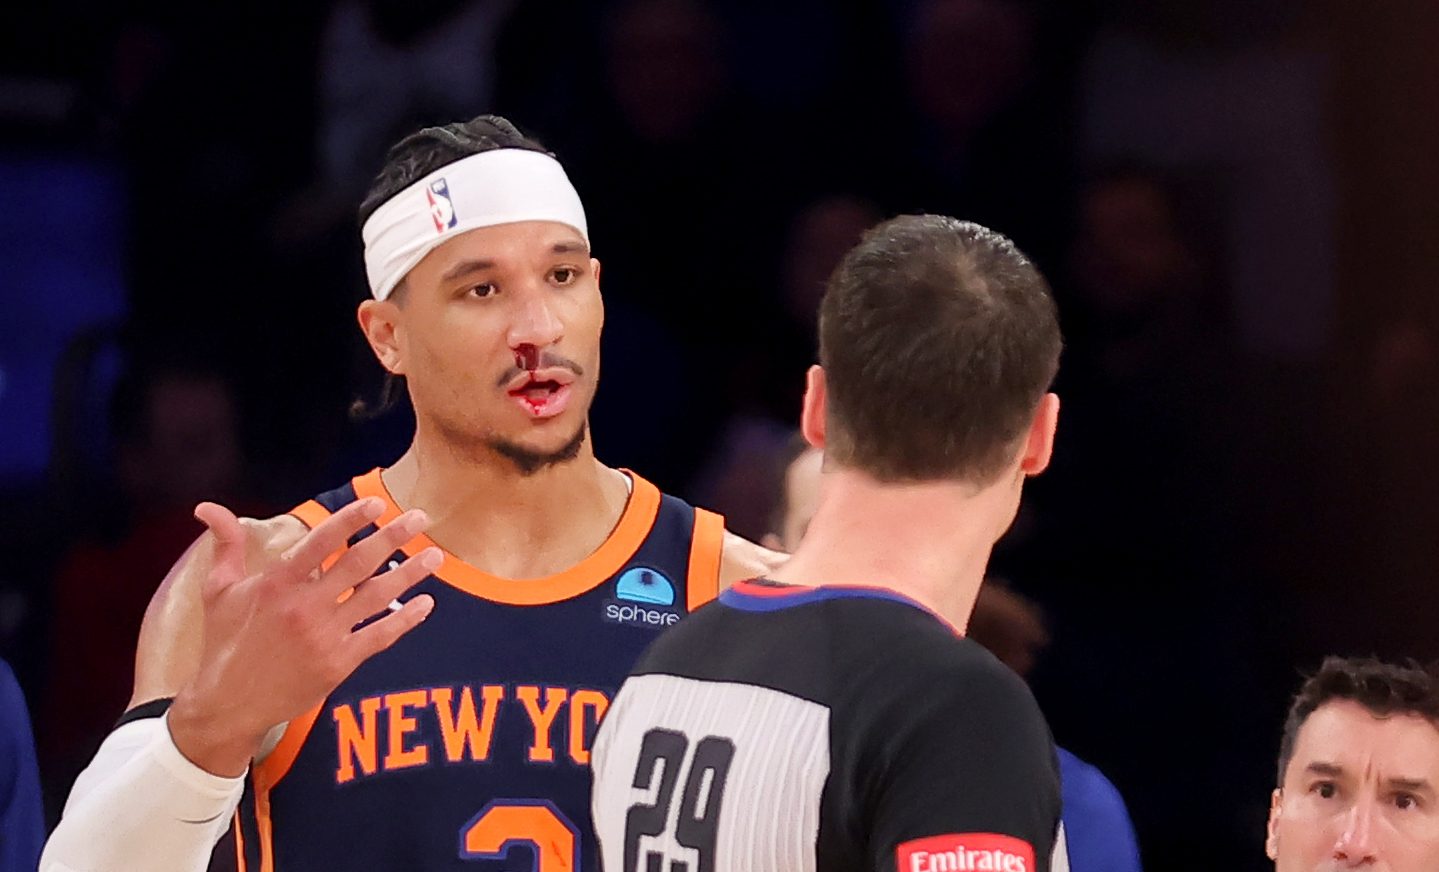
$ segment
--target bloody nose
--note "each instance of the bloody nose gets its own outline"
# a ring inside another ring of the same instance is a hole
[[[525,343],[515,347],[515,361],[517,368],[529,371],[538,370],[540,354],[537,345]]]

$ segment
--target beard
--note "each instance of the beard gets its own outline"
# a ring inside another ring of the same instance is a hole
[[[499,437],[492,436],[485,439],[486,447],[512,462],[520,475],[528,477],[550,467],[573,460],[578,456],[587,436],[587,422],[582,422],[573,436],[557,449],[547,452],[539,451]]]

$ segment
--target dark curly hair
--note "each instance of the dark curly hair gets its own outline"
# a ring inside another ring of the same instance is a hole
[[[472,155],[499,149],[524,149],[553,155],[539,142],[523,133],[510,121],[498,115],[482,115],[468,121],[424,128],[406,136],[389,149],[385,164],[372,182],[358,210],[358,220],[361,227],[379,207],[399,193],[436,170]],[[351,417],[357,420],[373,419],[393,409],[405,393],[404,377],[387,373],[376,403],[358,397],[350,406]],[[404,286],[403,279],[391,294],[396,301],[403,297]]]
[[[1284,727],[1278,763],[1278,783],[1282,786],[1288,765],[1293,756],[1299,731],[1307,718],[1323,705],[1336,700],[1346,700],[1358,703],[1375,716],[1382,718],[1398,715],[1417,715],[1439,726],[1439,676],[1433,666],[1425,667],[1412,661],[1403,665],[1387,663],[1373,658],[1327,657],[1315,674],[1306,680],[1294,697]]]

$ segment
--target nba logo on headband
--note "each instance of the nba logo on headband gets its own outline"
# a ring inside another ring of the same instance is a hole
[[[501,148],[474,154],[448,164],[411,184],[375,209],[362,226],[367,277],[373,297],[382,301],[428,253],[452,237],[479,228],[526,221],[549,221],[571,226],[588,243],[587,222],[577,193],[554,156],[530,150]]]
[[[457,220],[447,184],[444,178],[440,178],[431,183],[426,192],[429,205],[429,210],[437,233],[442,233],[447,229],[456,226]]]

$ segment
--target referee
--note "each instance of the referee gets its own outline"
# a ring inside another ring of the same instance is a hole
[[[1046,724],[1024,682],[964,634],[993,546],[1015,517],[1025,479],[1042,471],[1049,460],[1060,403],[1050,392],[1062,341],[1045,279],[1008,239],[983,227],[941,216],[897,217],[872,229],[832,275],[821,309],[820,365],[811,369],[800,425],[807,440],[826,453],[818,509],[794,558],[767,577],[736,585],[655,641],[608,709],[594,748],[593,819],[606,872],[1052,872],[1066,871],[1055,753]]]

